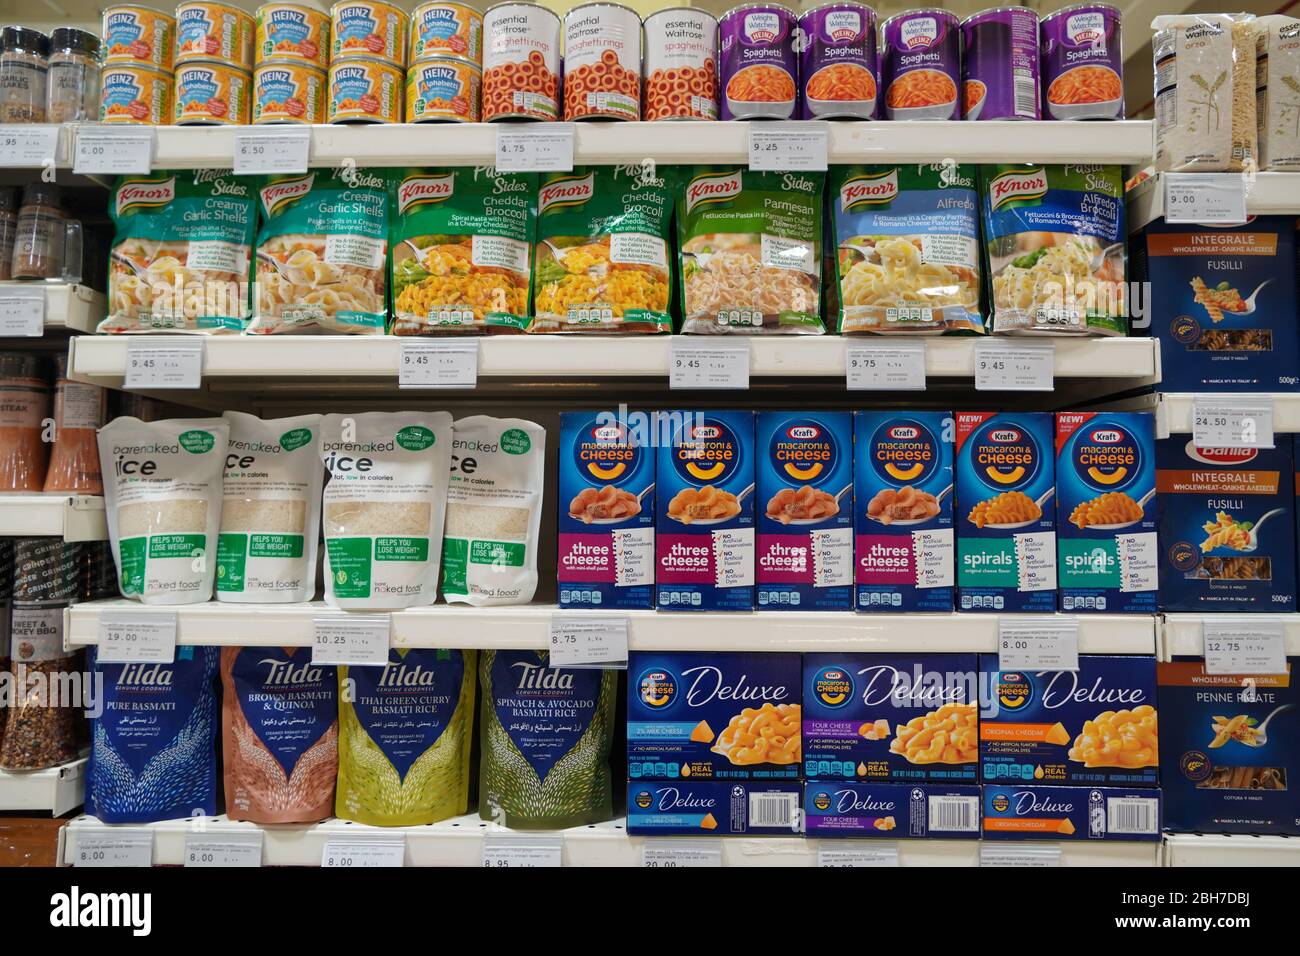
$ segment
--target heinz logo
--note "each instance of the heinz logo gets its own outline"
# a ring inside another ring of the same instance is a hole
[[[915,17],[904,22],[901,27],[900,36],[904,46],[909,49],[931,46],[938,37],[938,24],[936,19],[932,17]]]
[[[449,173],[444,175],[408,178],[401,183],[398,191],[399,213],[403,213],[410,207],[424,204],[441,202],[451,197],[454,191],[454,174]]]
[[[119,215],[134,208],[160,207],[169,204],[175,197],[175,177],[160,181],[128,181],[119,187],[116,198],[116,208]]]
[[[1016,442],[1020,440],[1021,434],[1018,430],[1012,429],[1002,429],[990,432],[988,437],[990,441],[1004,443]]]
[[[905,426],[899,425],[889,429],[888,434],[890,438],[900,440],[908,440],[918,438],[920,433],[918,428],[914,426]]]
[[[272,183],[260,191],[263,207],[268,215],[272,215],[283,206],[307,195],[311,190],[314,180],[314,173],[306,176],[286,181]]]
[[[847,211],[864,206],[888,204],[897,198],[899,190],[896,169],[891,169],[889,172],[875,176],[865,177],[856,177],[847,181],[842,185],[840,193],[841,211]]]
[[[1090,437],[1093,442],[1102,443],[1114,443],[1122,441],[1124,436],[1121,432],[1111,429],[1100,429],[1092,432]]]
[[[797,440],[809,440],[818,438],[820,435],[820,430],[815,426],[793,426],[787,430],[788,437]]]
[[[593,439],[599,443],[614,444],[622,444],[625,440],[625,433],[623,429],[617,425],[596,426],[591,432]]]
[[[781,33],[781,24],[779,16],[775,13],[763,12],[756,12],[745,15],[743,26],[743,31],[746,39],[752,43],[764,43],[774,41]]]
[[[1039,199],[1046,195],[1048,189],[1047,176],[1044,167],[1024,172],[1008,172],[994,178],[989,187],[992,206],[994,210],[1013,201]]]
[[[708,439],[719,438],[721,435],[721,428],[711,425],[700,425],[691,429],[690,434],[692,439]]]
[[[585,177],[557,179],[543,186],[539,194],[539,214],[551,207],[563,207],[581,205],[590,200],[594,194],[594,173],[588,173]]]
[[[270,17],[272,24],[297,24],[305,22],[305,16],[301,12],[290,9],[275,9],[271,11]]]
[[[715,174],[696,177],[688,186],[686,200],[688,213],[700,203],[727,201],[738,196],[742,190],[741,170],[728,174]]]
[[[1251,448],[1205,447],[1197,447],[1190,439],[1185,447],[1185,452],[1191,459],[1213,465],[1236,465],[1243,464],[1252,460],[1257,456],[1259,450]]]
[[[1066,22],[1065,33],[1068,39],[1076,45],[1090,45],[1105,51],[1105,19],[1101,12],[1077,13],[1067,18]]]

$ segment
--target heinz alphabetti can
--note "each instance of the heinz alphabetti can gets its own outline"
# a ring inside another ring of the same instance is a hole
[[[224,63],[212,61],[195,61],[178,65],[175,75],[174,96],[174,125],[247,125],[249,121],[251,77],[248,73]]]
[[[220,61],[247,71],[252,70],[255,38],[255,19],[249,13],[229,5],[201,0],[193,0],[176,7],[176,64],[207,59]]]
[[[736,6],[722,16],[719,22],[721,114],[723,120],[764,118],[788,120],[794,118],[797,98],[797,63],[794,45],[798,17],[789,8],[772,3]]]
[[[269,60],[295,60],[325,71],[330,59],[330,16],[323,11],[305,4],[285,2],[270,2],[258,7],[255,14],[255,56],[258,63]]]
[[[112,124],[168,126],[172,120],[173,74],[138,65],[123,63],[104,66],[101,75],[101,95],[100,122]]]
[[[252,123],[257,124],[314,124],[326,122],[326,106],[327,74],[295,60],[269,60],[259,64],[253,75],[253,94]]]
[[[687,7],[677,7],[657,11],[644,19],[643,120],[678,119],[716,120],[718,116],[717,87],[717,42],[718,28],[716,18],[704,11]]]
[[[171,15],[152,7],[130,4],[108,6],[103,12],[101,53],[104,64],[132,64],[164,71],[173,70],[176,19]]]
[[[482,119],[486,121],[502,119],[555,120],[559,118],[560,100],[561,60],[560,56],[561,22],[557,14],[532,2],[506,2],[489,7],[484,16],[485,41],[482,84]]]
[[[444,57],[436,59],[426,59],[412,65],[407,71],[405,88],[406,122],[410,123],[443,121],[478,122],[480,117],[480,101],[481,69],[474,64],[457,58]]]
[[[403,71],[384,60],[358,57],[333,61],[329,69],[328,107],[328,123],[400,123],[403,86]]]
[[[435,0],[418,5],[411,13],[409,63],[429,58],[457,57],[481,66],[483,51],[483,16],[467,4],[446,0]]]
[[[382,60],[400,68],[405,66],[407,16],[403,11],[393,5],[375,0],[341,0],[331,8],[330,25],[332,48],[331,63],[341,58],[364,57]]]

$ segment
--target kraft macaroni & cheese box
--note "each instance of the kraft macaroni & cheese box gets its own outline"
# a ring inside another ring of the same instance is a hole
[[[1157,841],[1161,837],[1161,791],[1121,787],[1073,787],[1004,783],[983,785],[983,837],[987,840],[1058,840]]]
[[[798,783],[715,782],[684,779],[679,781],[651,781],[629,782],[627,793],[627,831],[630,835],[791,836],[802,832],[799,812],[803,791]]]
[[[807,835],[811,837],[977,839],[980,834],[980,788],[974,785],[890,784],[867,782],[810,782],[805,785],[804,810]]]

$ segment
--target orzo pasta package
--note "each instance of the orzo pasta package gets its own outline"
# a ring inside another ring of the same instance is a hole
[[[684,317],[682,331],[709,334],[821,334],[826,331],[820,315],[822,197],[825,174],[804,172],[755,172],[743,167],[693,167],[679,199],[678,218]]]
[[[124,177],[117,181],[110,210],[116,229],[110,261],[109,314],[97,327],[100,333],[151,333],[161,331],[208,333],[242,331],[250,316],[249,289],[250,258],[256,227],[255,195],[247,180],[231,175],[231,170],[193,170]]]
[[[529,332],[671,332],[669,242],[674,181],[663,167],[627,165],[574,168],[573,172],[544,174],[539,188],[536,253],[534,317]]]
[[[396,187],[396,210],[391,284],[394,299],[395,335],[445,333],[524,331],[528,325],[531,257],[536,215],[537,176],[525,173],[499,173],[490,166],[447,169],[406,169]]]

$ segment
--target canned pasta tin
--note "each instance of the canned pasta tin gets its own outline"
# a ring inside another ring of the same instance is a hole
[[[694,8],[678,7],[657,11],[645,19],[643,118],[647,120],[674,119],[696,119],[715,120],[718,116],[717,87],[717,21],[711,14]]]
[[[979,12],[962,21],[962,96],[963,120],[1038,120],[1041,115],[1039,87],[1039,25],[1037,13],[1027,7],[1000,7]]]
[[[171,124],[173,79],[170,73],[132,64],[114,64],[105,66],[101,74],[101,93],[100,122],[113,124],[166,125]]]
[[[481,69],[473,64],[456,58],[445,57],[424,60],[412,65],[407,72],[405,91],[405,119],[407,123],[443,121],[478,122],[480,117],[480,101]]]
[[[327,80],[325,72],[291,60],[270,60],[259,65],[253,75],[252,120],[253,124],[314,124],[324,122],[326,117],[325,103]]]
[[[379,59],[399,67],[405,66],[407,16],[399,8],[377,0],[341,0],[331,8],[332,62],[341,58],[365,57]]]
[[[881,26],[879,59],[881,84],[884,100],[884,115],[890,120],[949,120],[959,118],[958,88],[960,65],[960,34],[958,18],[946,10],[935,8],[913,11],[888,18]]]
[[[450,0],[434,0],[416,6],[411,15],[409,63],[432,57],[457,57],[478,64],[482,64],[484,23],[482,15],[468,5]]]
[[[721,118],[725,120],[763,118],[788,120],[795,116],[797,64],[793,43],[798,19],[788,7],[772,3],[735,6],[719,20],[721,100]]]
[[[167,71],[172,69],[174,62],[174,38],[176,21],[173,16],[151,7],[136,5],[113,5],[104,9],[102,23],[102,57],[105,64],[134,64]]]
[[[1125,115],[1122,74],[1121,15],[1119,9],[1105,4],[1088,3],[1065,7],[1042,18],[1040,35],[1042,63],[1043,116],[1052,119],[1123,119]]]
[[[799,22],[801,49],[800,72],[801,80],[800,119],[842,118],[875,119],[877,98],[875,13],[871,8],[852,2],[830,2],[802,13]]]
[[[401,121],[401,102],[403,82],[403,71],[383,60],[360,57],[335,61],[331,64],[328,80],[328,123],[364,122],[369,123],[397,123]]]
[[[638,120],[640,116],[641,26],[640,17],[632,9],[613,3],[600,2],[581,5],[570,10],[564,18],[564,118],[568,120],[592,118]]]
[[[195,0],[177,6],[176,49],[175,62],[179,64],[196,60],[214,59],[250,72],[253,64],[255,21],[251,15],[235,7],[226,4]]]
[[[484,15],[485,48],[482,93],[482,120],[517,118],[553,120],[559,119],[560,53],[561,21],[554,12],[531,2],[506,2],[490,7]]]
[[[330,56],[330,16],[315,8],[295,3],[273,2],[264,4],[256,10],[255,53],[257,62],[273,59],[298,61],[322,70],[328,67]]]
[[[245,125],[249,124],[251,76],[242,70],[214,61],[200,61],[178,65],[175,76],[174,97],[174,125]]]

